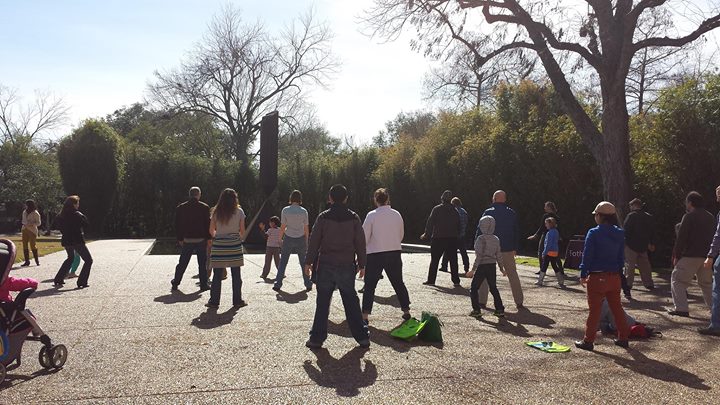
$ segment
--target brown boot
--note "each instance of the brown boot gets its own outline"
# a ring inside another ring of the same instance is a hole
[[[26,267],[30,265],[29,256],[29,251],[27,250],[23,250],[24,258],[25,261],[24,262],[21,266],[22,267]]]
[[[38,250],[36,249],[32,249],[32,253],[36,264],[38,266],[40,265],[39,261],[39,257]]]

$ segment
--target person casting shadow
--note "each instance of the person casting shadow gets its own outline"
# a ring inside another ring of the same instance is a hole
[[[337,394],[343,397],[355,397],[360,393],[359,389],[373,385],[377,379],[378,375],[377,368],[371,360],[361,360],[367,350],[358,346],[348,352],[340,358],[336,359],[331,356],[327,349],[323,348],[313,351],[317,359],[317,368],[310,359],[304,362],[303,367],[309,378],[315,382],[318,386],[331,388],[335,388]]]
[[[695,389],[706,391],[711,389],[702,378],[690,372],[668,363],[649,358],[639,351],[631,348],[626,351],[631,355],[632,359],[627,358],[608,353],[596,352],[597,354],[612,359],[617,364],[634,372],[657,380],[677,383]]]

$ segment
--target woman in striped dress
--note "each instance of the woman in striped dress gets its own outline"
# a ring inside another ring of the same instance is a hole
[[[243,264],[243,250],[242,243],[245,232],[245,214],[239,204],[237,193],[233,189],[227,188],[221,194],[212,212],[210,226],[210,233],[213,237],[210,258],[210,262],[213,272],[210,299],[206,306],[215,309],[219,307],[223,274],[226,268],[231,267],[233,299],[233,307],[238,308],[247,305],[242,299],[241,292],[242,282],[240,269]]]

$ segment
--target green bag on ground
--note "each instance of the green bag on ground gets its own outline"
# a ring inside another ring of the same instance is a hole
[[[410,319],[405,321],[398,327],[392,330],[390,334],[394,337],[405,340],[409,340],[413,338],[419,334],[424,328],[427,322],[423,322],[419,321],[415,318]]]
[[[561,345],[551,341],[538,341],[534,342],[526,342],[526,345],[548,353],[562,353],[571,351],[570,347]]]
[[[441,342],[443,341],[441,328],[442,324],[438,318],[436,314],[429,312],[423,311],[422,314],[421,321],[426,323],[424,327],[420,332],[418,336],[422,340],[430,342]]]

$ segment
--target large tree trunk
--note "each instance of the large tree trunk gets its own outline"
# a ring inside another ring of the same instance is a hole
[[[603,186],[603,195],[606,200],[612,202],[616,206],[620,220],[622,221],[629,208],[628,207],[632,191],[632,171],[629,150],[629,119],[624,92],[618,96],[611,96],[604,101],[602,123],[603,144],[602,159],[599,163]]]

